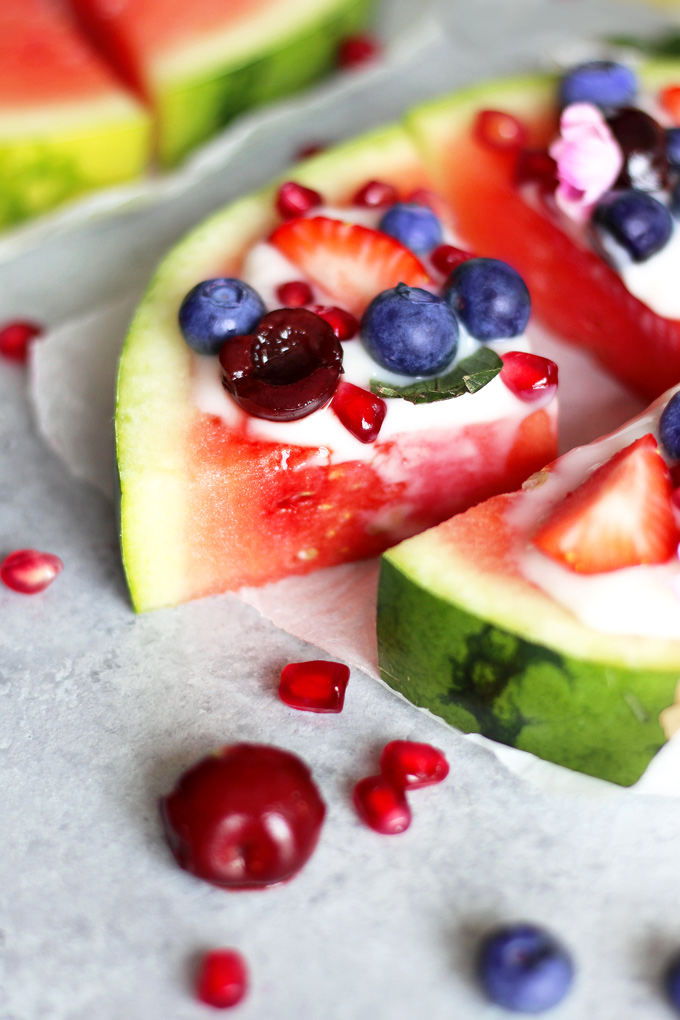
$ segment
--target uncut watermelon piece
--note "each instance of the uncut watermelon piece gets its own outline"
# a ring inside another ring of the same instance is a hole
[[[537,409],[512,397],[513,414],[436,431],[399,435],[366,448],[354,440],[358,455],[334,461],[321,433],[312,447],[259,439],[254,418],[231,427],[221,416],[199,411],[192,393],[196,365],[178,330],[177,312],[184,295],[199,280],[222,274],[238,274],[246,252],[276,226],[275,186],[237,201],[195,230],[165,259],[135,317],[122,354],[117,391],[116,434],[121,496],[120,512],[122,555],[133,604],[138,611],[169,605],[248,584],[253,585],[377,553],[397,541],[494,492],[506,491],[555,454],[555,404]],[[390,127],[326,152],[290,171],[293,178],[320,191],[329,205],[347,203],[360,186],[377,176],[395,185],[403,197],[428,182],[418,155],[404,130]],[[469,400],[474,417],[474,395],[450,402],[463,407]]]
[[[609,437],[565,454],[516,493],[498,496],[388,551],[382,560],[378,606],[378,641],[382,679],[419,706],[426,707],[465,732],[475,732],[579,771],[626,786],[635,783],[664,742],[680,727],[680,634],[668,637],[655,603],[651,622],[641,575],[618,569],[608,576],[607,589],[587,587],[593,577],[575,576],[565,569],[549,589],[527,580],[526,550],[532,534],[555,500],[576,489],[588,473],[643,436],[658,436],[658,419],[670,393]],[[633,571],[657,570],[674,626],[675,595],[667,578],[680,574],[680,565],[671,561],[659,567],[632,567]],[[629,601],[634,621],[611,628],[611,616],[626,612]],[[589,623],[602,613],[598,630]],[[560,603],[548,591],[562,595]],[[621,518],[610,516],[613,527]]]
[[[366,26],[374,0],[218,0],[120,0],[113,6],[109,0],[68,0],[92,42],[117,66],[123,79],[152,107],[157,123],[157,139],[161,163],[172,166],[241,111],[279,98],[311,83],[334,66],[339,41]]]
[[[121,86],[117,78],[81,38],[69,21],[45,0],[2,0],[0,7],[0,227],[13,224],[51,208],[80,193],[136,177],[145,170],[150,154],[151,123],[145,108]]]
[[[435,183],[454,208],[458,228],[470,248],[482,255],[493,256],[509,262],[521,273],[531,291],[534,314],[563,339],[591,351],[612,374],[648,400],[655,397],[680,379],[680,322],[657,315],[629,293],[618,274],[591,249],[582,247],[544,214],[527,203],[514,185],[515,156],[488,149],[472,135],[476,115],[482,109],[504,110],[518,117],[529,129],[528,147],[545,148],[558,131],[557,78],[547,74],[486,83],[413,109],[406,119]],[[654,95],[661,86],[680,82],[680,62],[650,61],[638,70],[641,88]]]

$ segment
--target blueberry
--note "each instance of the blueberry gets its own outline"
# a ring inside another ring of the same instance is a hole
[[[635,262],[643,262],[662,249],[668,241],[673,229],[671,216],[667,208],[650,194],[631,189],[611,192],[598,203],[593,216],[593,225],[597,235],[603,232],[624,248]]]
[[[252,287],[240,280],[232,278],[218,278],[203,281],[190,290],[182,302],[178,315],[180,329],[186,343],[195,351],[202,354],[217,354],[227,338],[248,334],[253,331],[266,311],[263,301]]]
[[[579,102],[589,102],[601,107],[616,107],[628,105],[633,101],[637,91],[637,82],[635,72],[625,65],[611,61],[594,61],[579,65],[571,69],[563,78],[560,85],[560,102],[562,107]]]
[[[528,290],[520,275],[506,263],[492,258],[475,258],[464,262],[455,268],[444,285],[444,297],[454,310],[470,335],[479,340],[494,340],[514,337],[523,334],[530,316],[531,302]]]
[[[668,997],[673,1006],[680,1012],[680,955],[676,955],[668,964],[665,975],[665,984]]]
[[[665,132],[666,142],[666,153],[669,165],[672,169],[676,170],[680,169],[680,128],[667,128]]]
[[[379,223],[379,229],[397,240],[406,247],[416,253],[428,252],[441,243],[443,238],[442,230],[439,220],[429,207],[413,203],[395,203],[382,217]]]
[[[573,978],[573,964],[568,954],[548,932],[529,924],[518,924],[496,930],[486,937],[481,946],[478,961],[479,978],[488,996],[494,1003],[512,1011],[536,1014],[546,1011],[561,1001],[569,991]]]
[[[361,337],[366,350],[380,366],[397,373],[407,375],[428,375],[436,373],[447,365],[455,355],[458,342],[458,325],[454,312],[443,299],[420,288],[411,288],[400,282],[396,288],[383,291],[374,298],[365,311],[361,323]]]
[[[670,398],[661,415],[659,423],[659,439],[664,450],[671,459],[680,460],[680,392],[677,392]]]

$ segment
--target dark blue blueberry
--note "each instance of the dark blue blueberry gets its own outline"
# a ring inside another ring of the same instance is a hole
[[[368,352],[379,365],[396,373],[415,376],[435,374],[450,363],[456,352],[458,341],[458,324],[452,310],[443,299],[422,289],[409,287],[400,282],[396,288],[383,291],[374,298],[365,311],[361,321],[361,338]]]
[[[634,99],[637,92],[637,80],[634,71],[625,65],[611,61],[594,61],[579,65],[571,69],[563,78],[560,85],[560,102],[562,107],[579,102],[589,102],[601,107],[609,108],[629,105]]]
[[[645,261],[663,248],[670,238],[673,228],[671,216],[667,208],[650,194],[630,189],[624,191],[610,192],[598,203],[593,216],[593,225],[597,234],[603,232],[611,237],[624,248],[635,262]],[[607,251],[606,238],[602,244]]]
[[[217,354],[227,339],[234,336],[250,334],[256,327],[266,311],[263,301],[254,289],[242,281],[234,278],[217,278],[203,281],[190,290],[183,300],[179,312],[179,326],[185,341],[195,351],[202,354]]]
[[[534,1014],[542,1013],[560,1002],[569,991],[573,978],[573,964],[568,954],[548,932],[529,924],[518,924],[497,930],[486,937],[481,947],[478,962],[479,978],[488,996],[494,1003],[512,1011]]]
[[[665,979],[666,990],[670,1001],[679,1013],[680,1011],[680,954],[670,961],[666,970]]]
[[[669,128],[665,130],[666,144],[666,153],[669,165],[675,170],[680,169],[680,128]]]
[[[382,217],[379,223],[379,229],[397,240],[406,247],[416,253],[424,253],[431,250],[442,242],[443,237],[441,225],[437,217],[429,207],[413,203],[395,203]]]
[[[659,439],[664,450],[671,459],[680,460],[680,391],[671,397],[661,415],[659,423]]]
[[[523,333],[530,317],[531,303],[529,292],[521,276],[508,264],[492,258],[473,258],[457,266],[446,281],[444,288],[444,296],[455,312],[469,334],[479,340],[488,341],[514,337]]]

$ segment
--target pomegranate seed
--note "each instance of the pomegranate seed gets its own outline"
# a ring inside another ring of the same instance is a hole
[[[43,328],[35,322],[18,320],[5,324],[0,330],[0,355],[6,359],[24,363],[28,356],[28,348],[31,341],[43,333]]]
[[[343,68],[351,68],[360,66],[372,61],[379,56],[381,49],[379,42],[372,36],[364,34],[349,37],[343,40],[338,51],[338,65]]]
[[[313,299],[313,293],[309,284],[304,281],[292,281],[281,285],[277,288],[276,295],[282,306],[292,308],[301,307],[310,303]]]
[[[553,191],[557,184],[557,164],[546,150],[530,150],[526,149],[519,153],[515,171],[515,184],[520,185],[530,183],[537,183],[546,191]]]
[[[357,191],[352,200],[352,203],[363,207],[376,208],[389,206],[395,204],[398,200],[398,190],[392,185],[383,181],[374,180],[370,181]]]
[[[558,381],[558,366],[552,360],[526,352],[513,351],[500,355],[504,365],[500,373],[500,377],[511,392],[524,401],[531,402],[544,398],[552,397],[557,389]]]
[[[323,319],[330,325],[337,338],[342,341],[346,341],[353,338],[358,334],[359,328],[359,322],[352,314],[337,306],[332,306],[310,305],[309,310]]]
[[[442,751],[429,744],[410,741],[396,740],[387,744],[381,754],[380,765],[383,775],[399,789],[416,789],[436,784],[445,779],[449,772],[449,765]]]
[[[282,669],[279,690],[279,696],[283,702],[295,709],[320,713],[339,713],[343,709],[346,688],[350,673],[349,668],[341,663],[318,660],[288,664]]]
[[[31,549],[24,549],[11,552],[0,565],[0,578],[7,586],[15,591],[27,594],[36,594],[46,589],[63,569],[63,562],[57,556]]]
[[[331,402],[331,408],[342,423],[358,440],[364,443],[372,443],[377,439],[387,411],[387,406],[384,400],[368,391],[348,382],[340,381]]]
[[[353,792],[353,801],[358,814],[364,823],[379,833],[388,835],[401,833],[407,829],[411,822],[411,812],[403,791],[394,785],[383,775],[365,777],[357,783]]]
[[[670,86],[661,90],[658,97],[660,104],[673,120],[675,124],[680,124],[680,86]]]
[[[327,149],[327,145],[320,143],[310,144],[298,150],[295,158],[301,161],[310,158],[323,152]]]
[[[476,138],[487,147],[502,151],[510,151],[519,149],[525,144],[527,137],[526,129],[517,118],[505,112],[487,109],[479,112],[476,118],[473,130]]]
[[[303,215],[313,208],[322,204],[322,197],[318,192],[290,180],[280,186],[276,199],[276,207],[280,215],[286,220],[296,218]]]
[[[475,257],[472,253],[463,250],[448,244],[443,244],[436,247],[430,256],[433,266],[441,273],[448,276],[458,265]]]
[[[205,1004],[221,1009],[233,1007],[243,1000],[248,990],[248,973],[245,961],[241,954],[233,949],[224,948],[211,951],[205,954],[201,962],[196,985],[197,998]]]

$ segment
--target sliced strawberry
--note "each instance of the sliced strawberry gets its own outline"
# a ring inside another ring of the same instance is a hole
[[[669,471],[659,453],[654,435],[647,434],[613,456],[553,510],[534,535],[533,542],[542,552],[573,570],[585,574],[600,573],[637,565],[664,563],[675,552],[679,537],[671,500],[673,490]]]
[[[301,270],[305,277],[325,291],[355,315],[360,316],[368,304],[379,292],[394,287],[400,282],[417,287],[427,286],[430,282],[427,272],[415,255],[397,241],[380,232],[360,225],[347,223],[326,217],[319,216],[292,220],[278,227],[270,237],[270,242]]]

